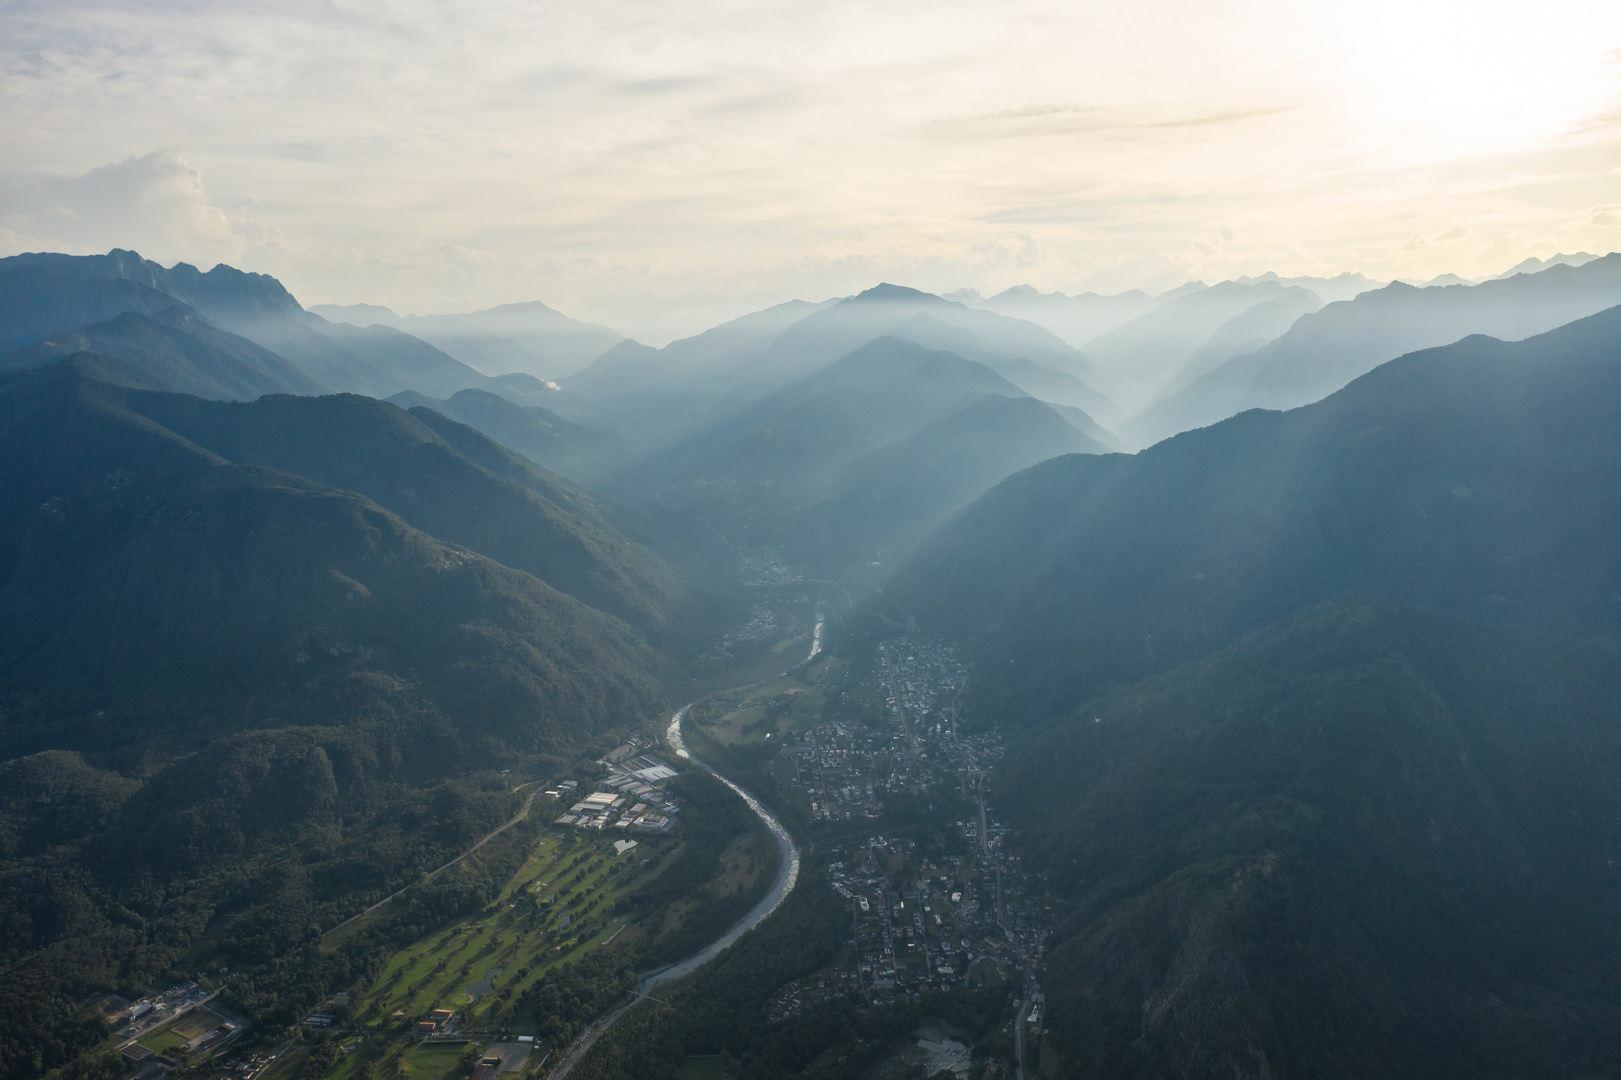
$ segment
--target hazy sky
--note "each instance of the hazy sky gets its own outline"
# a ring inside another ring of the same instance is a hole
[[[1191,277],[1360,271],[1374,277],[1493,274],[1528,255],[1621,248],[1621,3],[1616,0],[1424,0],[895,3],[749,0],[434,3],[0,0],[0,251],[135,249],[166,262],[228,263],[279,275],[305,303],[370,301],[413,312],[453,311],[534,298],[655,343],[772,302],[844,294],[886,278],[926,288],[1163,289]]]

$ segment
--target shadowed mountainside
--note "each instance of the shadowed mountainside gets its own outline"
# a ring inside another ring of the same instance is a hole
[[[1317,404],[1285,413],[1249,412],[1136,454],[1056,458],[1007,479],[944,526],[886,590],[925,630],[961,639],[979,674],[972,690],[980,716],[1021,717],[1028,731],[996,779],[1028,858],[1062,904],[1047,960],[1051,1045],[1072,1073],[1133,1076],[1559,1076],[1584,1074],[1621,1052],[1613,942],[1621,892],[1613,855],[1621,830],[1611,794],[1621,782],[1613,703],[1621,692],[1621,440],[1621,307],[1515,344],[1478,336],[1388,362]]]
[[[63,331],[0,358],[0,370],[32,369],[84,351],[118,358],[121,362],[140,368],[169,389],[214,400],[251,400],[261,395],[274,393],[310,395],[330,392],[330,388],[276,354],[245,339],[213,327],[181,307],[173,306],[152,316],[128,310],[108,320],[74,330]]]
[[[635,459],[619,441],[605,431],[567,419],[539,406],[525,406],[483,390],[468,388],[443,401],[409,391],[389,399],[430,424],[434,422],[415,411],[425,409],[474,428],[551,471],[596,490],[606,490],[627,477],[636,467]]]
[[[1608,538],[1621,526],[1621,454],[1612,434],[1621,418],[1621,361],[1613,344],[1621,332],[1619,308],[1518,344],[1477,337],[1387,363],[1319,404],[1282,414],[1257,411],[1164,442],[1137,455],[1057,458],[1012,477],[947,524],[890,588],[907,608],[1010,670],[999,690],[1044,707],[1208,653],[1236,636],[1342,591],[1374,591],[1480,618],[1523,621],[1560,618],[1608,624],[1615,616],[1621,562]],[[1047,673],[1020,689],[1025,670]]]
[[[636,552],[621,539],[593,550],[590,523],[474,466],[400,409],[355,398],[267,398],[254,405],[224,404],[138,390],[150,377],[119,362],[82,353],[38,371],[0,375],[0,667],[0,882],[9,931],[0,947],[0,1002],[11,1019],[0,1045],[0,1072],[36,1076],[104,1037],[98,1016],[74,1012],[87,987],[143,988],[161,980],[212,924],[215,952],[254,974],[236,990],[287,1024],[318,1003],[321,985],[348,985],[387,952],[386,938],[351,953],[326,955],[313,947],[320,928],[407,884],[510,816],[520,803],[496,767],[558,768],[599,753],[661,705],[666,663],[630,625],[524,572],[420,531],[367,497],[262,465],[233,461],[166,426],[168,421],[240,457],[267,459],[366,487],[437,527],[460,507],[469,545],[505,540],[479,534],[481,512],[503,519],[522,512],[597,559]],[[586,569],[577,589],[612,591],[641,572],[635,565]],[[73,821],[95,826],[62,846],[59,828]],[[467,904],[464,886],[448,879],[445,903]],[[403,480],[423,486],[416,500],[385,485]]]
[[[272,395],[250,404],[208,402],[180,395],[135,393],[124,398],[124,407],[237,464],[270,466],[329,487],[360,493],[417,528],[532,574],[561,591],[650,632],[667,626],[680,602],[681,589],[673,572],[653,552],[620,536],[586,491],[535,468],[527,483],[501,476],[467,458],[418,418],[391,404],[353,395],[312,398]],[[465,432],[461,438],[486,441],[480,457],[498,456],[500,450],[475,432]]]

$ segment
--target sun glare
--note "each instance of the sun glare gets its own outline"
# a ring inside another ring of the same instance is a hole
[[[1352,111],[1422,157],[1509,151],[1566,133],[1604,114],[1621,100],[1621,3],[1580,0],[1537,4],[1499,0],[1376,0],[1346,7],[1335,24],[1347,60]]]

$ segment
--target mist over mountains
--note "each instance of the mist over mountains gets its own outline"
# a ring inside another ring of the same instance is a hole
[[[389,309],[373,305],[315,305],[308,310],[332,322],[364,327],[385,325],[419,338],[487,375],[524,373],[547,382],[572,374],[590,363],[624,338],[605,327],[573,320],[538,301],[497,306],[465,315],[399,316]]]
[[[0,1039],[0,1072],[34,1079],[68,1067],[109,1036],[77,1003],[184,975],[201,941],[242,976],[231,1000],[265,1026],[293,1024],[439,922],[356,952],[319,948],[320,933],[464,850],[518,810],[511,775],[595,777],[619,740],[653,732],[715,677],[716,641],[762,623],[761,565],[821,624],[842,679],[888,669],[890,640],[949,642],[968,672],[949,736],[1004,740],[1008,755],[983,780],[1050,912],[1043,963],[976,988],[1043,1045],[1027,1076],[1607,1076],[1621,1058],[1616,703],[1621,691],[1621,256],[1558,255],[1473,284],[1258,276],[1161,292],[933,294],[885,282],[849,297],[788,301],[655,349],[533,301],[461,315],[403,316],[373,305],[303,307],[274,277],[153,262],[117,249],[104,256],[24,255],[0,260],[0,832],[0,988],[12,1023]],[[939,805],[900,789],[870,820],[788,819],[823,848],[912,829],[937,861],[975,808],[979,772],[953,777]],[[818,1057],[855,1012],[804,1036],[791,1070],[740,1057],[739,1076],[845,1075]],[[768,803],[811,774],[767,769],[778,745],[756,740],[732,751]],[[758,710],[775,719],[811,689],[845,709],[843,683],[788,692]],[[658,1077],[668,1056],[625,1056],[625,1077]],[[841,906],[824,961],[833,965],[853,916]],[[1010,1000],[1040,983],[1041,1026]]]
[[[1621,820],[1590,797],[1616,784],[1616,649],[1621,573],[1612,539],[1621,523],[1621,307],[1518,343],[1478,336],[1388,362],[1317,404],[1283,413],[1252,411],[1129,457],[1061,457],[1013,476],[939,530],[887,589],[899,607],[967,645],[981,665],[986,711],[1031,720],[1037,732],[1004,776],[1037,862],[1069,902],[1052,955],[1052,1006],[1077,1069],[1114,1073],[1548,1075],[1572,1055],[1613,1061],[1607,960],[1594,962],[1621,895],[1607,863]],[[1569,1010],[1554,1025],[1568,1050],[1554,1051],[1539,1003],[1554,996]]]

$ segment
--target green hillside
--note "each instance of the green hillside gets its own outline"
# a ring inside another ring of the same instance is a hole
[[[681,601],[681,586],[672,572],[655,553],[618,535],[589,494],[532,466],[519,479],[499,475],[464,455],[417,418],[392,404],[354,395],[309,398],[274,395],[249,404],[208,402],[180,395],[141,394],[125,398],[127,407],[235,463],[273,467],[332,487],[360,493],[429,534],[530,573],[563,592],[648,630],[665,626]],[[510,458],[477,432],[463,431],[460,441],[486,460]]]
[[[1621,1053],[1616,935],[1621,754],[1613,708],[1621,689],[1621,556],[1613,541],[1621,522],[1621,308],[1517,344],[1475,338],[1387,363],[1319,404],[1287,413],[1250,412],[1135,455],[1059,457],[1009,478],[945,525],[887,591],[925,630],[959,639],[975,664],[976,710],[1021,742],[996,774],[993,793],[1019,835],[1018,849],[1053,895],[1044,1016],[1062,1074],[1116,1076],[1606,1076]]]
[[[1612,707],[1621,688],[1621,647],[1610,641],[1476,627],[1367,598],[1320,605],[1207,658],[1100,697],[1051,727],[1004,764],[996,788],[1025,837],[1020,850],[1063,903],[1049,948],[1046,1021],[1069,1076],[1543,1077],[1602,1075],[1621,1055],[1621,954],[1616,919],[1621,897],[1614,853],[1621,844],[1621,742]]]
[[[49,338],[0,357],[0,369],[32,369],[83,351],[117,357],[125,364],[138,367],[173,391],[216,400],[248,400],[270,393],[319,394],[330,389],[279,356],[243,338],[218,329],[176,306],[153,316],[128,311],[103,322],[53,334]]]
[[[84,354],[36,372],[5,375],[0,387],[0,633],[0,915],[9,930],[0,946],[0,985],[9,1021],[0,1046],[0,1073],[34,1077],[100,1037],[95,1017],[74,1013],[75,1001],[97,986],[137,991],[163,979],[207,933],[209,953],[255,973],[237,990],[240,1006],[285,1022],[376,960],[371,952],[323,956],[310,947],[327,927],[446,859],[519,809],[512,783],[596,754],[662,704],[663,662],[631,627],[524,572],[420,531],[366,497],[261,465],[236,463],[163,425],[160,415],[206,436],[211,418],[235,417],[240,452],[277,445],[274,416],[299,438],[320,442],[312,416],[339,417],[345,399],[268,399],[260,406],[233,406],[128,390],[106,380],[141,381],[141,374]],[[393,406],[363,406],[393,417],[397,454],[424,453],[446,483],[466,484],[478,471]],[[356,422],[325,445],[360,452],[365,424]],[[440,898],[450,911],[469,900],[452,881]],[[485,494],[528,490],[488,477]],[[324,460],[317,445],[298,464],[313,468]]]
[[[943,527],[888,591],[933,629],[959,637],[989,664],[980,691],[1005,704],[1054,712],[1112,682],[1129,681],[1209,653],[1238,636],[1343,591],[1374,592],[1491,621],[1571,622],[1613,628],[1621,585],[1621,552],[1612,541],[1621,525],[1621,455],[1612,434],[1621,418],[1620,308],[1519,344],[1476,338],[1388,363],[1319,404],[1285,413],[1249,412],[1207,429],[1185,433],[1136,455],[1058,458],[1011,477]]]

